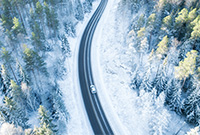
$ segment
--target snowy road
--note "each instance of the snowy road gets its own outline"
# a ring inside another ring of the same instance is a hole
[[[87,114],[93,130],[95,134],[113,134],[113,132],[109,124],[101,106],[97,93],[93,95],[90,91],[90,85],[94,84],[91,67],[91,45],[94,32],[99,21],[106,6],[108,1],[106,0],[102,0],[94,14],[87,25],[82,37],[79,50],[79,54],[78,63],[79,63],[78,67],[79,75],[81,90]]]

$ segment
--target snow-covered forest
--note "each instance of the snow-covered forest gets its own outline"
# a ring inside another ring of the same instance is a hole
[[[164,104],[171,110],[175,111],[176,113],[185,117],[186,121],[195,125],[200,125],[200,95],[199,91],[200,81],[199,53],[200,49],[200,28],[200,4],[199,0],[160,0],[158,1],[142,1],[136,4],[133,2],[130,8],[131,12],[139,12],[131,21],[130,29],[127,35],[126,43],[129,47],[128,53],[134,58],[138,58],[137,60],[133,59],[131,62],[130,60],[132,81],[130,84],[132,89],[138,92],[139,97],[142,91],[153,93],[155,93],[155,98],[157,98],[164,95]],[[137,9],[146,3],[145,12],[141,12]],[[127,5],[131,4],[126,3]]]
[[[165,134],[187,134],[191,128],[196,128],[190,131],[199,134],[198,127],[200,123],[200,80],[199,76],[200,72],[199,58],[200,35],[199,31],[200,25],[200,4],[199,0],[118,0],[112,3],[114,5],[108,16],[103,28],[99,47],[100,51],[99,58],[101,62],[102,73],[102,77],[106,90],[105,94],[107,94],[111,100],[111,104],[125,130],[130,134],[154,134],[158,135]]]
[[[68,38],[72,37],[76,37],[76,25],[84,19],[85,14],[91,12],[93,0],[24,0],[0,0],[0,66],[0,98],[0,135],[10,134],[14,135],[18,134],[37,135],[65,134],[67,130],[66,126],[70,118],[70,115],[64,103],[63,94],[57,81],[63,80],[68,74],[68,69],[64,66],[66,59],[71,58],[71,47],[74,44],[69,44]]]
[[[98,91],[99,96],[106,115],[112,127],[113,122],[115,117],[119,125],[125,130],[125,134],[154,135],[170,134],[183,135],[185,134],[192,135],[200,134],[199,128],[200,122],[200,36],[200,0],[109,0],[108,6],[102,18],[105,21],[99,27],[97,33],[100,38],[95,40],[97,47],[93,48],[97,51],[97,62],[100,70],[93,74],[99,73],[102,79],[96,78],[97,82],[103,80],[101,88],[106,90]],[[78,101],[78,95],[73,88],[77,88],[79,84],[71,84],[76,75],[70,72],[75,71],[73,64],[75,57],[75,42],[69,42],[70,39],[79,40],[81,35],[77,39],[77,31],[81,31],[79,24],[85,22],[85,16],[93,10],[95,0],[0,0],[0,102],[0,134],[5,135],[9,134],[16,135],[43,135],[86,134],[90,133],[86,127],[91,125],[85,121],[81,113],[81,108]],[[69,85],[70,89],[63,91],[64,85]],[[66,108],[75,108],[73,111]],[[118,134],[117,129],[113,129]]]

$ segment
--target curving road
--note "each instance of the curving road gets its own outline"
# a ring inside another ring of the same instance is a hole
[[[91,65],[91,46],[92,40],[96,27],[98,23],[107,4],[108,0],[101,0],[100,4],[91,18],[84,31],[80,44],[78,60],[78,66],[79,78],[81,90],[82,95],[86,110],[91,126],[95,135],[113,135],[113,132],[109,124],[101,106],[98,96],[98,89],[96,94],[92,94],[90,90],[90,85],[95,85],[93,79]]]

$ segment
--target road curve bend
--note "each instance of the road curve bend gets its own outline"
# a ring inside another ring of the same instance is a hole
[[[84,104],[91,126],[95,135],[113,135],[113,132],[108,122],[104,112],[101,106],[98,96],[98,91],[97,89],[97,93],[93,94],[91,93],[90,88],[91,85],[95,85],[93,79],[92,71],[91,66],[91,48],[93,36],[98,23],[101,17],[108,2],[108,0],[101,0],[101,1],[98,7],[89,21],[85,29],[81,39],[78,57],[78,70],[80,86]]]

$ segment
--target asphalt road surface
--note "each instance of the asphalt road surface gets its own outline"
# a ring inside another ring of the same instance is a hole
[[[108,0],[101,0],[101,1],[98,7],[88,23],[84,31],[80,44],[78,60],[78,66],[79,78],[81,90],[82,95],[86,111],[92,128],[95,135],[113,135],[113,132],[108,122],[100,103],[98,96],[98,91],[101,91],[97,89],[97,93],[93,94],[91,91],[90,87],[91,85],[95,85],[93,79],[92,71],[91,66],[91,45],[94,33],[97,25],[107,4]]]

